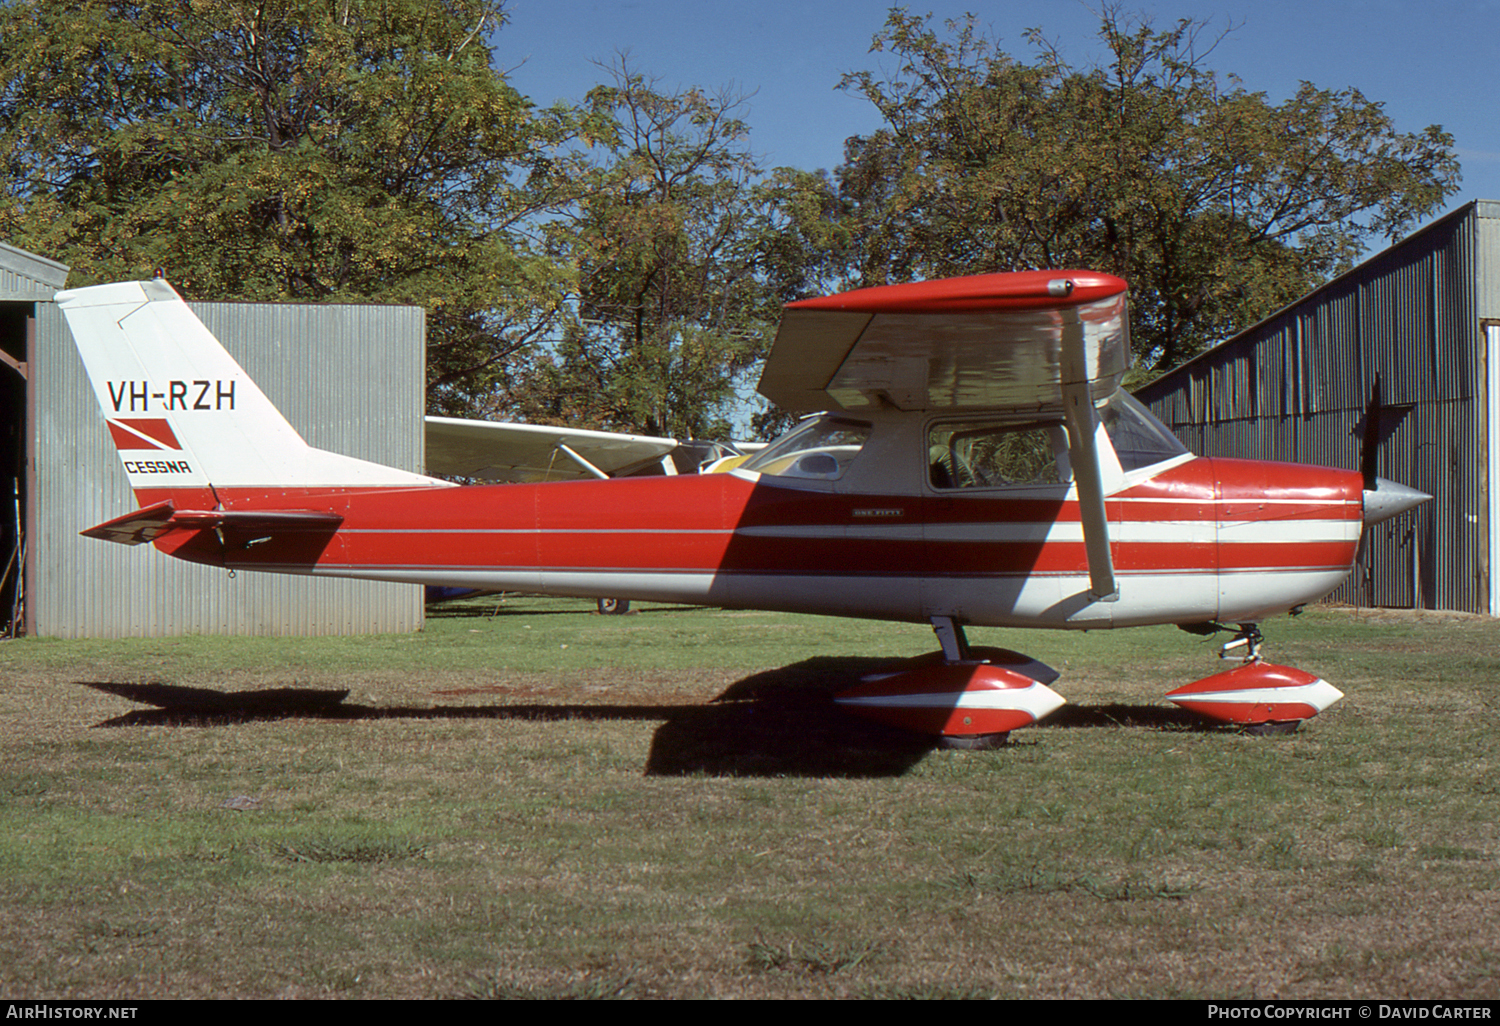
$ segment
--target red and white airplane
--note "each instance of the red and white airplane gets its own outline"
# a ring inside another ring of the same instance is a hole
[[[965,625],[1086,630],[1166,623],[1204,631],[1235,623],[1243,665],[1169,693],[1170,700],[1223,722],[1292,729],[1342,696],[1316,676],[1260,660],[1258,622],[1327,595],[1351,568],[1363,526],[1411,507],[1428,496],[1347,470],[1196,457],[1120,387],[1129,359],[1125,281],[1094,272],[1037,270],[866,289],[788,305],[759,389],[786,410],[816,414],[727,474],[462,486],[309,447],[164,280],[107,284],[57,294],[141,508],[82,533],[128,545],[149,542],[174,557],[219,567],[598,598],[603,596],[931,623],[942,651],[863,681],[837,698],[847,710],[968,744],[984,744],[1059,708],[1052,669],[1009,650],[969,648]]]

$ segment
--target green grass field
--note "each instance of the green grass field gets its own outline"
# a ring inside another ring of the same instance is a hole
[[[25,639],[0,646],[0,991],[13,998],[310,997],[1500,997],[1500,820],[1494,723],[1500,692],[1500,622],[1453,615],[1317,611],[1267,624],[1267,657],[1324,675],[1348,697],[1291,737],[1251,737],[1183,716],[1160,697],[1170,688],[1218,671],[1217,643],[1167,628],[1084,634],[971,631],[974,643],[1014,646],[1058,667],[1069,706],[998,751],[956,752],[843,717],[828,695],[880,661],[934,648],[923,627],[649,606],[628,617],[597,617],[585,602],[517,598],[468,604],[431,617],[421,635],[331,639],[209,638],[82,642]]]

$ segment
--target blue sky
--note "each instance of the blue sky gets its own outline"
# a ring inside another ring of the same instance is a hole
[[[866,100],[835,88],[843,72],[880,68],[883,55],[869,53],[870,38],[881,28],[890,4],[865,0],[754,0],[738,3],[674,0],[509,0],[510,24],[493,39],[497,63],[518,89],[543,106],[559,99],[577,99],[607,77],[594,63],[628,50],[632,65],[668,90],[697,85],[714,92],[726,86],[747,95],[752,148],[770,166],[830,168],[840,161],[844,138],[877,129],[880,119]],[[1449,209],[1475,198],[1500,199],[1500,0],[1242,0],[1234,1],[1125,3],[1124,11],[1148,14],[1162,28],[1183,17],[1208,21],[1212,35],[1234,26],[1207,61],[1217,73],[1238,75],[1247,87],[1280,102],[1304,80],[1328,89],[1357,88],[1369,99],[1383,102],[1401,132],[1439,124],[1452,133],[1465,175]],[[1076,67],[1100,58],[1090,6],[1071,0],[1035,0],[1031,3],[932,0],[909,9],[947,19],[972,10],[1008,53],[1030,55],[1022,31],[1039,26]]]

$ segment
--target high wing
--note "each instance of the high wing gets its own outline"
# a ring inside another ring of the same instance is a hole
[[[761,393],[791,413],[833,410],[856,412],[887,404],[903,410],[1055,412],[1064,408],[1064,385],[1086,381],[1096,402],[1115,392],[1129,364],[1126,282],[1110,275],[1078,271],[1039,271],[984,275],[865,289],[788,304],[759,386]]]
[[[621,476],[669,455],[680,444],[674,439],[537,425],[459,419],[430,416],[426,418],[425,440],[427,471],[433,474],[510,482],[532,482]]]
[[[788,304],[759,386],[761,393],[790,412],[838,410],[854,413],[888,406],[905,411],[1013,413],[1017,416],[1061,415],[1066,422],[1094,595],[1099,600],[1118,598],[1109,540],[1097,438],[1100,428],[1095,405],[1118,390],[1130,359],[1125,281],[1111,275],[1082,271],[1038,271],[983,275],[864,289]]]

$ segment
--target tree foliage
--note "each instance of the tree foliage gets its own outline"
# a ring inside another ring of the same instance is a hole
[[[1372,238],[1404,232],[1457,188],[1451,139],[1437,127],[1406,134],[1359,92],[1303,88],[1281,104],[1214,74],[1202,25],[1184,21],[1164,30],[1103,13],[1103,64],[1079,69],[1035,31],[1025,60],[1004,53],[969,20],[938,28],[896,9],[873,42],[894,69],[843,78],[882,111],[885,128],[847,142],[844,162],[831,173],[762,168],[750,146],[742,96],[662,87],[618,59],[583,102],[539,111],[493,68],[489,41],[505,20],[502,0],[0,0],[0,239],[71,263],[76,284],[165,273],[188,297],[418,303],[427,309],[432,409],[685,436],[726,434],[784,301],[850,287],[998,270],[1074,266],[1116,272],[1132,283],[1134,349],[1144,362],[1162,369],[1283,305],[1349,264]]]
[[[1354,90],[1327,91],[1307,83],[1279,105],[1210,70],[1202,25],[1184,20],[1166,30],[1128,22],[1113,8],[1102,14],[1099,35],[1108,56],[1103,67],[1076,69],[1036,29],[1029,33],[1032,60],[1012,58],[979,32],[972,17],[937,33],[927,20],[895,9],[872,47],[895,58],[895,71],[881,77],[867,71],[845,76],[842,86],[862,93],[882,111],[885,128],[848,142],[845,161],[830,180],[803,176],[799,231],[833,242],[848,284],[867,284],[1033,267],[1083,267],[1119,274],[1131,282],[1133,347],[1140,359],[1162,370],[1291,301],[1352,262],[1370,238],[1404,232],[1456,190],[1459,172],[1450,137],[1435,125],[1417,133],[1399,133],[1382,107]]]
[[[510,360],[550,323],[564,295],[565,273],[524,232],[528,217],[566,200],[567,171],[550,162],[551,146],[573,127],[559,112],[538,113],[492,69],[487,37],[504,19],[496,0],[67,0],[9,0],[0,10],[0,238],[71,263],[76,284],[149,275],[158,267],[189,297],[405,302],[427,306],[431,381],[439,406],[462,406],[466,396],[494,387]]]
[[[665,92],[621,58],[606,69],[613,82],[590,91],[586,108],[599,131],[589,172],[571,217],[550,226],[554,247],[577,274],[576,315],[558,346],[540,362],[517,401],[517,412],[525,418],[685,437],[727,436],[743,377],[758,360],[777,313],[760,270],[761,253],[772,230],[769,200],[757,184],[762,170],[748,148],[748,127],[738,115],[744,99],[729,93],[710,94],[696,88]]]

